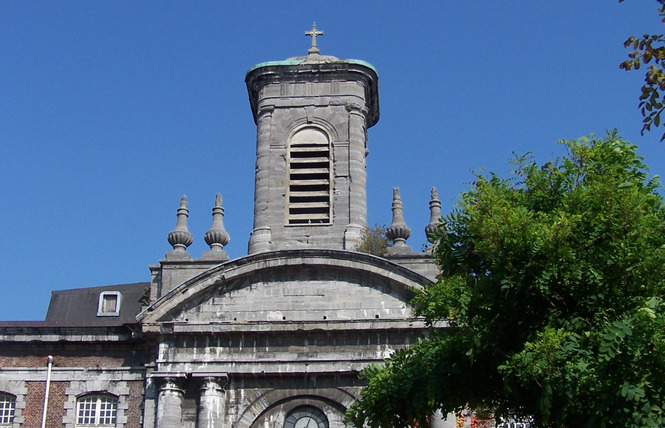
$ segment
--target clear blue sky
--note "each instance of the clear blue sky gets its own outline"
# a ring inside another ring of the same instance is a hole
[[[550,160],[563,153],[556,141],[603,133],[617,127],[624,137],[638,145],[653,174],[665,174],[665,143],[659,143],[660,132],[640,137],[641,118],[636,110],[643,73],[626,73],[617,67],[627,54],[622,44],[629,35],[664,31],[656,12],[655,0],[601,1],[440,1],[271,1],[261,2],[181,1],[126,1],[0,2],[0,302],[1,320],[43,320],[52,290],[150,280],[148,266],[157,263],[171,249],[165,237],[173,229],[180,195],[188,194],[190,212],[189,227],[195,240],[189,251],[195,258],[208,249],[202,237],[210,226],[215,193],[222,192],[231,242],[226,248],[233,259],[245,255],[252,223],[255,131],[244,82],[246,70],[258,63],[306,54],[310,41],[304,34],[314,20],[325,35],[318,40],[322,54],[368,61],[379,71],[381,120],[369,133],[368,182],[369,223],[390,224],[391,187],[399,185],[412,238],[407,242],[417,250],[423,246],[430,188],[438,186],[444,211],[450,211],[458,194],[469,186],[474,169],[506,173],[511,153],[533,152],[540,161]]]

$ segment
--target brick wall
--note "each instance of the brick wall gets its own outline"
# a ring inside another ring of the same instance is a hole
[[[26,407],[23,412],[24,422],[23,426],[29,428],[41,427],[43,403],[45,388],[45,382],[26,382],[27,392],[25,399],[26,403]],[[46,426],[49,428],[62,428],[63,424],[63,417],[65,413],[64,404],[66,400],[65,390],[69,382],[51,382],[50,388],[47,418],[47,422]],[[128,382],[130,393],[128,399],[129,406],[125,414],[127,418],[126,428],[141,428],[143,392],[143,381],[136,381],[134,382]]]
[[[54,367],[132,367],[141,366],[150,361],[156,350],[145,344],[97,344],[93,343],[83,344],[49,344],[41,343],[15,344],[4,342],[0,353],[0,367],[14,367],[18,368],[37,367],[46,367],[46,359],[48,355],[54,356]]]
[[[66,392],[72,385],[71,381],[79,382],[92,381],[99,379],[94,373],[99,369],[100,376],[108,378],[109,374],[104,374],[106,369],[124,368],[119,372],[131,377],[141,372],[144,365],[155,359],[156,347],[143,343],[42,343],[34,342],[30,343],[4,342],[0,348],[0,368],[20,370],[25,369],[25,408],[22,412],[23,421],[22,428],[39,428],[41,425],[47,363],[47,356],[52,355],[54,359],[53,365],[54,371],[50,388],[47,422],[48,428],[63,428],[63,418],[69,414],[68,421],[74,416],[66,412],[72,406],[68,404]],[[145,380],[140,378],[125,379],[129,394],[126,398],[128,407],[125,411],[126,423],[125,428],[138,428],[142,426],[144,386]],[[139,372],[128,372],[126,368],[139,369]],[[62,377],[64,373],[70,373],[71,379]],[[9,371],[4,376],[17,376]],[[68,372],[70,368],[79,370]],[[82,371],[79,368],[92,369]]]
[[[26,407],[23,412],[24,424],[26,428],[41,427],[45,386],[45,382],[26,382],[27,394],[25,398],[26,402]],[[65,391],[67,382],[51,382],[50,386],[49,399],[46,424],[47,428],[62,428],[62,421],[64,413]]]
[[[128,408],[126,412],[127,422],[126,428],[137,428],[141,427],[142,415],[143,410],[144,382],[128,382],[128,385],[130,392],[128,399]]]

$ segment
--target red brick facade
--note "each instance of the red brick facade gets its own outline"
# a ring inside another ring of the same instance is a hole
[[[40,427],[42,422],[42,415],[44,400],[45,386],[45,382],[26,382],[28,392],[26,398],[26,407],[23,412],[24,420],[23,427]],[[65,393],[67,382],[51,382],[50,386],[46,425],[47,428],[62,428],[62,421],[64,413]]]
[[[27,368],[46,367],[47,358],[50,354],[54,358],[53,367],[84,367],[93,368],[142,367],[155,351],[145,344],[124,344],[120,343],[102,344],[89,343],[77,344],[48,344],[42,343],[14,344],[5,342],[0,353],[0,367],[16,367]]]
[[[144,382],[128,382],[130,392],[128,400],[128,408],[126,412],[127,422],[126,428],[140,428],[141,426],[144,391]]]
[[[87,393],[107,392],[119,398],[118,410],[119,424],[125,428],[141,428],[143,421],[143,405],[146,376],[145,365],[155,360],[156,347],[145,342],[79,342],[5,341],[0,348],[0,391],[16,396],[16,421],[21,427],[36,428],[41,427],[47,371],[47,359],[50,354],[53,358],[46,428],[60,428],[74,426],[76,418],[76,398]]]

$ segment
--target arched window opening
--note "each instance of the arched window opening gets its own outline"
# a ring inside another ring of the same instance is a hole
[[[324,412],[318,408],[313,406],[301,406],[296,408],[287,415],[284,422],[284,428],[329,428],[329,422]]]
[[[77,403],[77,427],[111,427],[116,425],[118,400],[114,396],[106,394],[90,394],[78,398]]]
[[[300,130],[292,136],[289,147],[289,183],[287,224],[292,225],[319,224],[327,224],[331,222],[331,154],[329,138],[324,132],[316,128],[309,127]]]
[[[4,393],[0,393],[0,428],[12,427],[13,422],[15,414],[15,410],[16,398],[12,395]]]

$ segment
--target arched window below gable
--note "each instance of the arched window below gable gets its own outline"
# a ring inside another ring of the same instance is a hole
[[[290,412],[285,419],[284,424],[284,428],[329,428],[329,424],[328,419],[323,411],[316,407],[308,405],[298,407]]]

